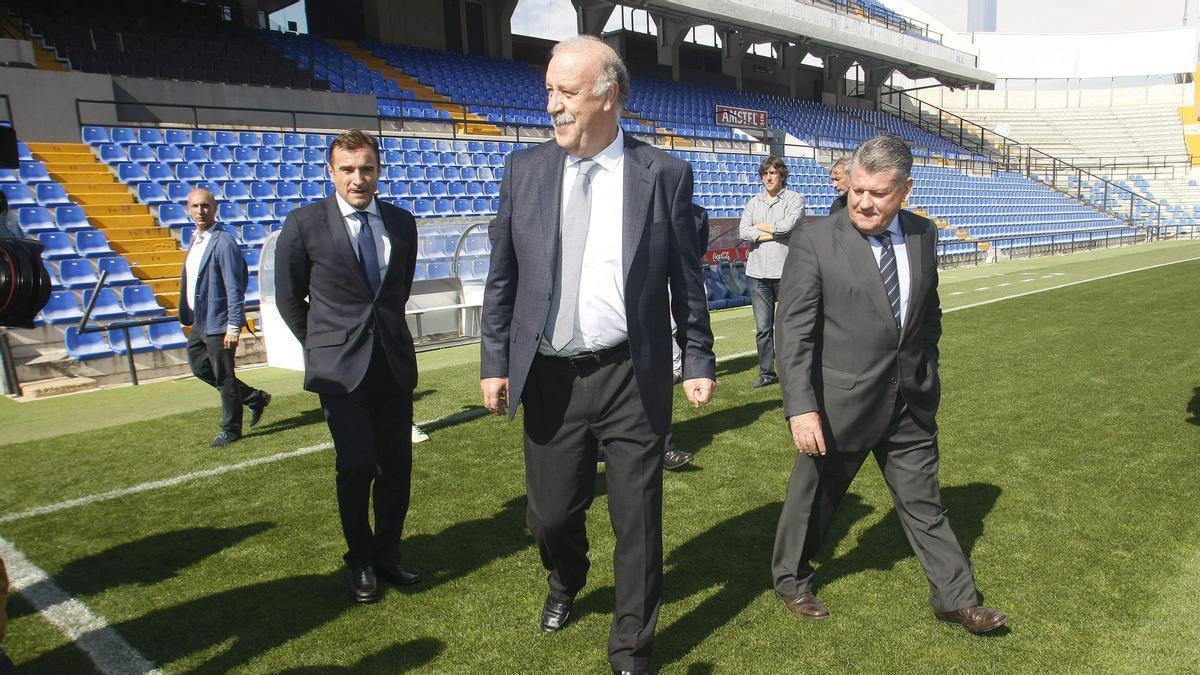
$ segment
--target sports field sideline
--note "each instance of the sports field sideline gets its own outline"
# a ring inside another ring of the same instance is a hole
[[[899,527],[877,469],[865,468],[844,504],[817,577],[833,620],[807,623],[788,613],[772,594],[768,570],[772,537],[792,459],[776,389],[749,390],[755,369],[753,319],[748,308],[713,313],[720,382],[713,405],[694,411],[677,398],[676,437],[697,459],[687,470],[665,476],[666,579],[654,664],[664,672],[886,672],[989,671],[1193,672],[1200,657],[1191,622],[1200,596],[1200,552],[1195,477],[1199,474],[1200,356],[1195,349],[1200,242],[1173,242],[943,271],[941,476],[952,523],[972,558],[987,603],[1011,614],[1011,631],[983,639],[937,624],[929,614],[926,584]],[[300,374],[268,368],[244,370],[244,380],[277,394],[262,427],[226,450],[208,450],[217,401],[204,384],[188,379],[31,402],[0,401],[0,549],[21,592],[12,597],[6,649],[24,673],[128,672],[158,667],[165,672],[601,672],[612,607],[611,546],[601,475],[589,522],[593,545],[591,581],[579,600],[580,619],[561,634],[544,637],[536,631],[545,577],[525,529],[519,424],[473,414],[479,406],[477,346],[422,353],[415,413],[433,437],[414,448],[414,490],[404,557],[427,580],[369,607],[349,606],[332,485],[332,454],[316,397],[300,390]]]

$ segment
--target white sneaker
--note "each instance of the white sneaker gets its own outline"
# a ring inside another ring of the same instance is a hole
[[[429,439],[428,434],[423,431],[420,427],[415,424],[413,424],[411,428],[411,442],[415,444],[423,442]]]

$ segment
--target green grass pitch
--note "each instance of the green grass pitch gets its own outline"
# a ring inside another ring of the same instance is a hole
[[[714,404],[694,411],[677,395],[675,437],[698,457],[686,470],[665,475],[665,585],[654,663],[663,673],[1197,672],[1200,664],[1195,618],[1200,598],[1200,242],[1178,242],[1027,260],[943,272],[944,337],[942,342],[941,479],[952,524],[971,556],[986,603],[1010,613],[1011,630],[980,638],[935,622],[928,607],[926,582],[903,537],[878,470],[868,462],[843,504],[818,569],[819,592],[834,616],[815,623],[789,614],[771,591],[769,562],[775,525],[793,459],[776,387],[754,391],[753,321],[748,308],[713,313],[720,381]],[[142,654],[169,673],[602,673],[612,606],[611,540],[602,473],[589,519],[593,565],[589,584],[577,601],[577,620],[560,634],[545,637],[536,630],[546,577],[525,526],[520,423],[462,414],[430,425],[431,440],[414,447],[414,497],[405,535],[404,559],[426,579],[371,606],[351,607],[333,490],[333,450],[321,449],[208,477],[47,513],[4,519],[29,509],[327,443],[316,396],[301,391],[299,374],[266,368],[244,371],[244,380],[276,393],[263,425],[226,450],[209,450],[219,415],[216,393],[192,379],[25,403],[0,399],[0,534]],[[97,672],[86,654],[20,595],[10,598],[6,651],[26,674]],[[478,349],[470,346],[422,353],[415,417],[441,420],[478,407]]]

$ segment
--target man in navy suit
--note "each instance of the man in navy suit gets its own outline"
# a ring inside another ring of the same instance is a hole
[[[244,300],[247,283],[247,267],[235,237],[215,222],[216,204],[213,194],[209,190],[197,189],[189,193],[187,200],[188,212],[196,226],[181,275],[179,318],[182,325],[191,326],[187,347],[190,368],[195,376],[220,391],[223,413],[220,429],[209,447],[222,447],[242,438],[243,404],[251,410],[250,428],[255,428],[272,397],[268,392],[252,388],[235,377],[234,359],[244,321]]]
[[[280,235],[276,255],[276,302],[281,315],[305,349],[305,389],[318,393],[335,446],[337,497],[341,522],[348,549],[344,557],[351,571],[353,600],[361,603],[374,602],[382,596],[377,576],[401,586],[418,582],[421,577],[400,565],[401,535],[408,508],[411,482],[413,391],[418,380],[412,336],[405,320],[405,307],[411,291],[417,252],[416,224],[411,213],[374,197],[381,166],[377,140],[354,128],[337,136],[331,143],[328,168],[337,193],[318,202],[290,212]],[[375,527],[372,532],[368,509],[373,495]]]
[[[528,504],[527,520],[548,573],[549,592],[542,611],[541,629],[550,633],[564,628],[589,568],[585,513],[593,498],[598,443],[605,447],[607,497],[616,539],[614,561],[616,602],[607,656],[614,671],[647,672],[661,600],[662,562],[662,480],[664,440],[670,429],[672,400],[671,317],[675,319],[682,356],[683,389],[693,406],[707,403],[715,386],[715,367],[692,196],[691,166],[621,132],[617,121],[630,92],[628,74],[618,55],[597,38],[581,36],[556,45],[545,79],[555,141],[510,154],[503,180],[482,315],[481,386],[486,409],[513,417],[516,403],[525,405],[524,438]]]

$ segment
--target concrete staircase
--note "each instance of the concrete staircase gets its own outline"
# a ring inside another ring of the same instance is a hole
[[[70,69],[56,57],[55,53],[45,47],[41,39],[32,37],[10,17],[6,16],[0,22],[0,34],[10,39],[30,41],[33,47],[36,68],[44,70],[66,71]]]
[[[417,99],[434,102],[434,108],[448,112],[457,125],[457,133],[468,135],[499,136],[503,135],[501,130],[496,126],[477,114],[465,112],[463,107],[453,102],[451,98],[441,94],[391,65],[385,60],[375,56],[352,41],[342,40],[330,40],[330,42],[359,62],[380,73],[386,78],[397,83],[401,88],[413,91]]]
[[[97,159],[89,147],[81,143],[29,143],[30,151],[44,163],[52,177],[63,185],[71,199],[82,207],[92,225],[105,234],[114,250],[127,259],[134,274],[153,289],[160,304],[171,313],[177,312],[179,288],[178,275],[186,255],[168,229],[158,226],[148,207],[138,203],[129,189],[118,181],[112,171]]]

